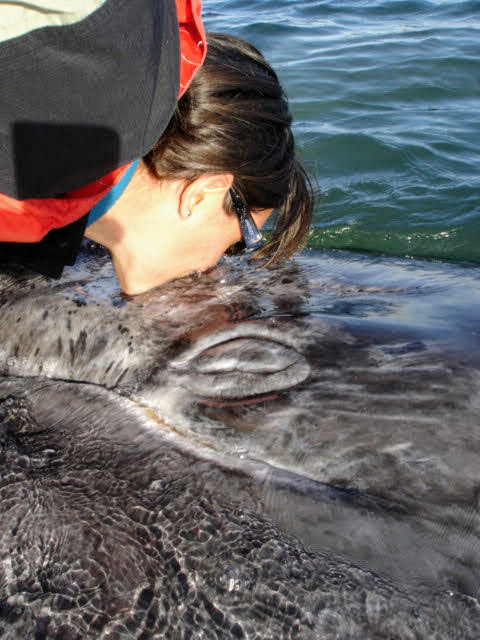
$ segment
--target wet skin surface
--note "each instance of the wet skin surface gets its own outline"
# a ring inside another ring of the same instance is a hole
[[[20,272],[1,278],[0,487],[0,630],[5,638],[274,638],[476,638],[479,634],[478,404],[479,377],[475,318],[480,308],[476,270],[331,255],[268,271],[248,272],[243,265],[232,261],[200,279],[188,279],[126,302],[116,295],[112,270],[102,255],[92,251],[56,285]]]

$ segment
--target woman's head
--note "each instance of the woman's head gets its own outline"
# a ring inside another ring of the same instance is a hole
[[[183,180],[190,183],[203,175],[232,174],[234,189],[251,210],[258,211],[276,208],[278,213],[276,224],[267,244],[255,253],[254,257],[272,262],[289,256],[303,243],[311,223],[313,199],[310,183],[296,156],[287,101],[276,75],[257,49],[243,40],[228,35],[208,34],[208,48],[205,63],[198,71],[189,88],[179,102],[168,127],[155,147],[144,159],[151,173],[162,180]],[[225,211],[233,215],[234,209],[231,193],[227,191],[224,203]]]
[[[242,235],[235,211],[244,213],[245,205],[251,210],[255,224],[260,228],[275,208],[278,213],[276,224],[266,245],[252,255],[269,263],[290,256],[304,241],[311,222],[313,201],[310,184],[296,157],[287,101],[275,74],[258,51],[246,42],[233,37],[211,34],[208,38],[208,51],[204,65],[199,69],[188,90],[180,100],[168,127],[155,147],[143,160],[126,190],[107,213],[87,228],[87,236],[110,248],[122,289],[127,293],[138,293],[196,271],[201,272],[216,264],[224,253],[237,247]]]

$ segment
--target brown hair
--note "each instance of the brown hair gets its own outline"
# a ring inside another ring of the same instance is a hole
[[[292,120],[287,101],[276,74],[258,50],[247,42],[232,36],[208,33],[207,37],[208,45],[206,60],[195,76],[189,88],[179,101],[171,120],[160,140],[144,159],[151,172],[160,179],[181,179],[192,181],[206,173],[232,173],[234,177],[233,185],[251,210],[277,208],[277,216],[274,228],[266,245],[255,252],[253,258],[266,260],[268,264],[290,256],[306,241],[312,218],[313,206],[313,190],[309,179],[296,156],[291,124]],[[227,192],[224,209],[229,213],[234,214],[233,202]]]

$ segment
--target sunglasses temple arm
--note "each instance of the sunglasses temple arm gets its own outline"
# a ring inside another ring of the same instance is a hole
[[[263,246],[264,242],[263,238],[254,221],[248,208],[243,201],[234,187],[232,185],[230,192],[241,229],[246,250],[251,251],[255,250]]]
[[[262,235],[258,229],[250,213],[244,209],[239,217],[239,220],[245,244],[246,250],[251,251],[255,250],[263,246],[264,242]]]

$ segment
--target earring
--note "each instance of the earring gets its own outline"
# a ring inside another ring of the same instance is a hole
[[[192,213],[191,209],[188,209],[186,212],[185,217],[188,218],[192,215]]]

